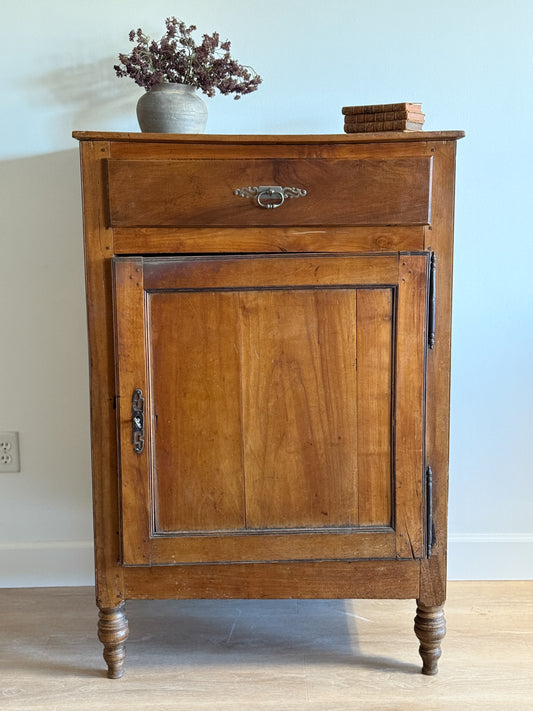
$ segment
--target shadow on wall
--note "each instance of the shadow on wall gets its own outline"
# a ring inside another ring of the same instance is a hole
[[[32,83],[31,92],[38,92],[41,104],[59,106],[71,117],[71,126],[82,131],[86,128],[100,130],[139,130],[136,120],[136,102],[145,91],[130,79],[119,79],[115,74],[113,66],[119,59],[115,56],[110,56],[93,63],[62,68],[44,75],[39,82]],[[124,127],[124,119],[129,123]]]
[[[67,530],[74,539],[85,539],[90,528],[90,502],[87,352],[79,160],[77,148],[74,144],[72,150],[45,155],[0,162],[2,229],[0,236],[0,302],[11,305],[5,314],[10,335],[9,346],[0,351],[1,373],[10,375],[2,385],[3,426],[20,430],[23,477],[12,480],[13,487],[24,484],[27,494],[24,503],[24,519],[41,537],[62,540]],[[2,509],[2,519],[7,531],[20,529],[21,510],[13,501]]]

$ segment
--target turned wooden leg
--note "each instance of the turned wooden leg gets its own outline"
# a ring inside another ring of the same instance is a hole
[[[108,666],[108,677],[113,679],[120,678],[123,674],[123,665],[126,654],[125,646],[125,642],[129,634],[128,622],[125,616],[124,605],[118,606],[120,607],[100,609],[99,613],[98,632],[98,637],[104,646],[103,656]]]
[[[441,642],[445,635],[446,631],[446,624],[444,615],[443,606],[424,606],[418,600],[414,628],[417,636],[420,642],[419,651],[423,661],[422,673],[428,675],[434,675],[438,673],[438,661],[441,655]]]

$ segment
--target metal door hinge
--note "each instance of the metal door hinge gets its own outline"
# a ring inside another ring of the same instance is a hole
[[[427,558],[431,557],[433,547],[436,542],[436,538],[433,517],[433,473],[431,468],[429,465],[426,470],[426,550]]]
[[[436,302],[436,257],[435,252],[431,253],[429,269],[429,294],[428,317],[428,345],[431,350],[434,347],[435,339]]]

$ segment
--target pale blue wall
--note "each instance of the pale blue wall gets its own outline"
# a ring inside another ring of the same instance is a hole
[[[184,20],[230,38],[237,59],[254,65],[265,79],[260,91],[237,102],[223,96],[209,101],[209,133],[342,133],[341,105],[413,100],[422,102],[428,129],[464,129],[468,137],[458,145],[450,526],[450,576],[467,578],[528,577],[533,576],[533,465],[529,450],[533,392],[532,363],[531,197],[532,59],[533,2],[526,0],[373,1],[335,0],[183,0],[179,3],[156,0],[92,0],[91,5],[64,0],[22,0],[3,9],[2,65],[4,69],[0,140],[0,197],[3,222],[0,234],[0,303],[4,304],[0,366],[0,428],[21,432],[23,473],[0,476],[0,584],[51,584],[91,582],[91,539],[86,352],[78,165],[72,129],[137,130],[134,111],[139,91],[131,81],[115,79],[112,67],[116,53],[128,50],[128,29],[138,26],[159,37],[165,17],[180,11]]]

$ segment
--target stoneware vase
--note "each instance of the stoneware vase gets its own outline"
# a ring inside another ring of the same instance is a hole
[[[142,132],[165,133],[204,133],[207,121],[207,107],[204,101],[198,96],[196,88],[186,84],[170,83],[163,83],[153,87],[140,98],[137,104],[137,117]]]

